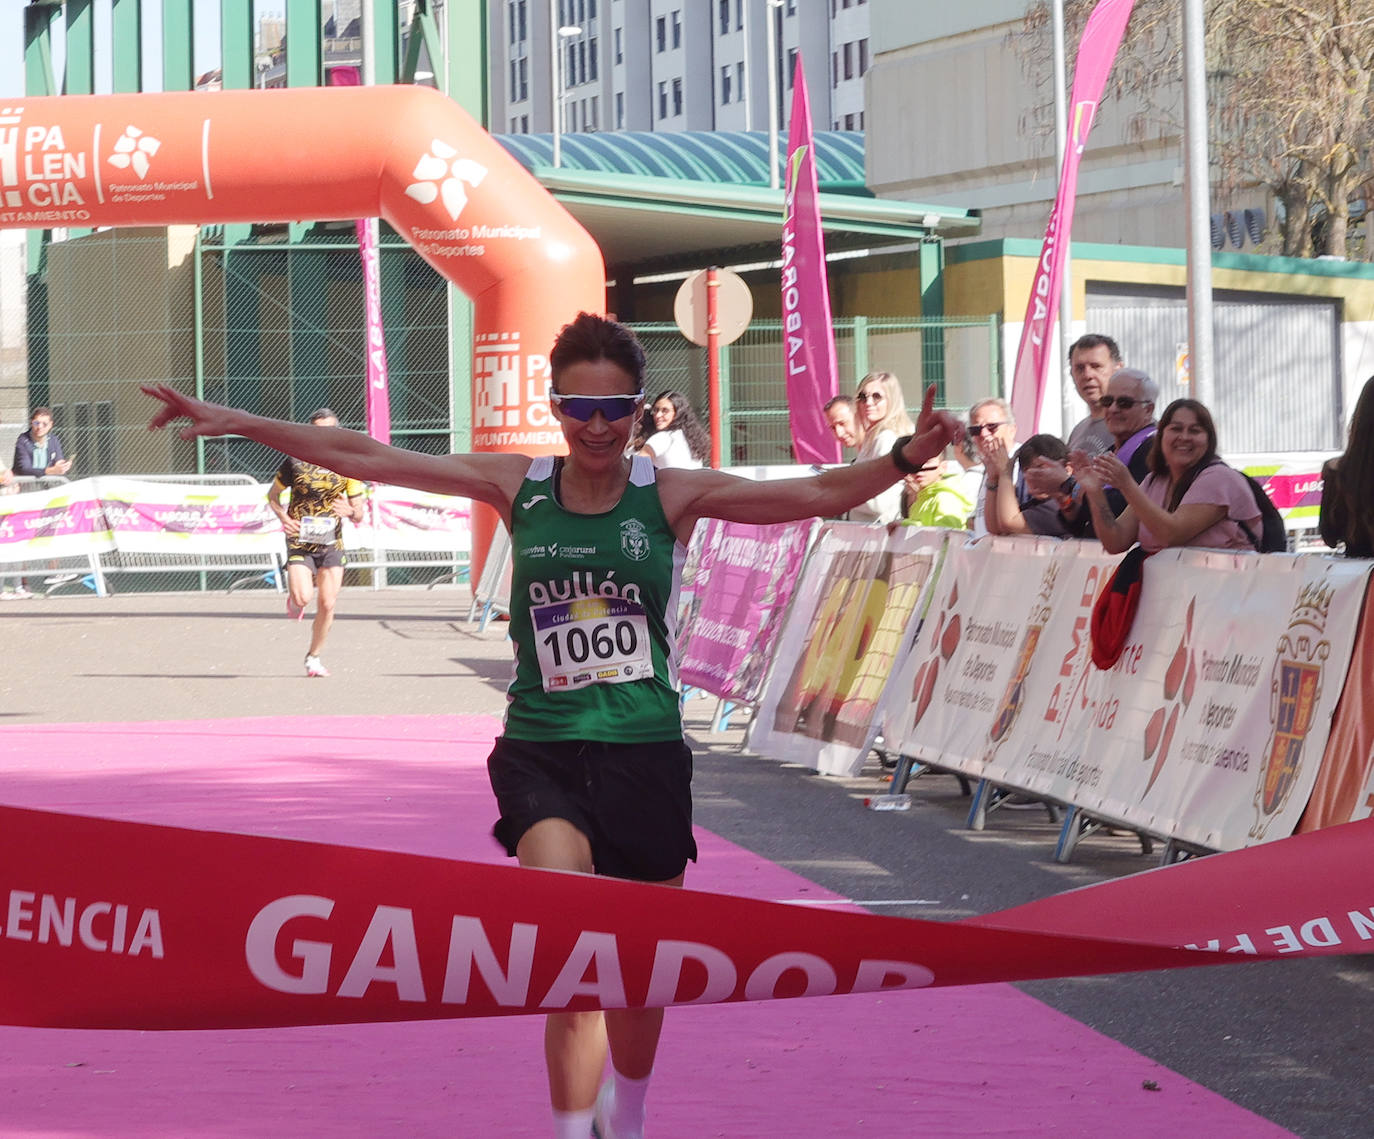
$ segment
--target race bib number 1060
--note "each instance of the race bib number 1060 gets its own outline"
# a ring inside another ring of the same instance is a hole
[[[647,678],[653,674],[647,618],[641,606],[620,598],[590,597],[532,607],[530,611],[536,642],[537,655],[545,692],[567,691],[599,683],[619,683]]]

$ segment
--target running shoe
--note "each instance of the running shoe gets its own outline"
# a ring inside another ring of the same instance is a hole
[[[328,677],[330,674],[317,655],[307,655],[305,659],[305,670],[307,677]]]
[[[286,610],[288,619],[300,621],[303,617],[305,612],[305,607],[296,605],[288,593],[286,604]]]
[[[599,1091],[595,1105],[592,1131],[593,1139],[616,1139],[615,1132],[611,1129],[609,1121],[614,1104],[614,1085],[613,1078],[607,1078],[603,1083]]]

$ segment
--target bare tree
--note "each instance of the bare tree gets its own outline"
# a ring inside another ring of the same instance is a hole
[[[1281,216],[1265,245],[1287,256],[1370,254],[1374,249],[1352,230],[1352,206],[1374,175],[1371,154],[1374,130],[1374,6],[1367,0],[1206,0],[1207,61],[1214,195],[1223,208],[1251,186],[1265,186],[1282,206]],[[1182,81],[1181,6],[1178,0],[1137,0],[1109,88],[1109,96],[1134,98],[1146,108],[1127,121],[1129,141],[1182,134]],[[1052,120],[1048,2],[1033,3],[1015,40],[1024,68],[1042,84],[1048,98],[1029,115],[1039,127]],[[1064,0],[1068,42],[1076,45],[1096,0]]]

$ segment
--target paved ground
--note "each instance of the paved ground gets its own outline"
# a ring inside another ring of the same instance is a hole
[[[468,592],[445,588],[346,591],[325,658],[334,676],[310,681],[301,670],[307,630],[284,620],[282,599],[269,591],[198,595],[59,596],[0,604],[7,669],[0,681],[0,724],[351,713],[500,713],[510,661],[503,625],[468,625]],[[981,833],[965,829],[966,802],[951,777],[925,776],[912,786],[916,804],[910,812],[877,814],[862,809],[861,798],[881,788],[876,765],[856,780],[835,780],[742,753],[742,731],[711,732],[714,699],[688,703],[688,729],[697,753],[697,818],[707,828],[879,912],[948,919],[985,912],[1154,865],[1128,837],[1090,837],[1066,867],[1051,860],[1056,828],[1038,811],[999,811]],[[1368,1057],[1374,1053],[1374,1019],[1361,1014],[1374,990],[1374,956],[1031,984],[1024,990],[1256,1112],[1310,1139],[1370,1135]],[[920,1056],[875,1057],[874,1063],[920,1064]]]

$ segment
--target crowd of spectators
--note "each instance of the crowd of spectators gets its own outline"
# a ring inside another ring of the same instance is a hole
[[[1097,539],[1112,553],[1139,544],[1147,554],[1170,545],[1257,550],[1261,516],[1247,479],[1219,459],[1217,431],[1208,408],[1192,399],[1175,400],[1156,418],[1159,386],[1145,371],[1125,366],[1120,347],[1110,336],[1090,332],[1074,342],[1068,354],[1069,372],[1088,413],[1062,438],[1044,433],[1020,441],[1014,415],[1007,401],[989,397],[969,408],[965,443],[906,478],[899,503],[875,500],[849,513],[849,519],[885,525],[900,518],[910,524],[966,529],[972,538],[992,534]],[[1348,470],[1360,489],[1374,477],[1374,387],[1372,379],[1351,422],[1351,449],[1324,469],[1328,488],[1338,488],[1330,508],[1323,499],[1322,534],[1330,544],[1368,553],[1374,548],[1374,516],[1360,495],[1341,497],[1341,476]],[[840,395],[825,405],[826,420],[837,440],[860,459],[884,453],[911,426],[898,378],[886,371],[866,374],[854,398]]]

